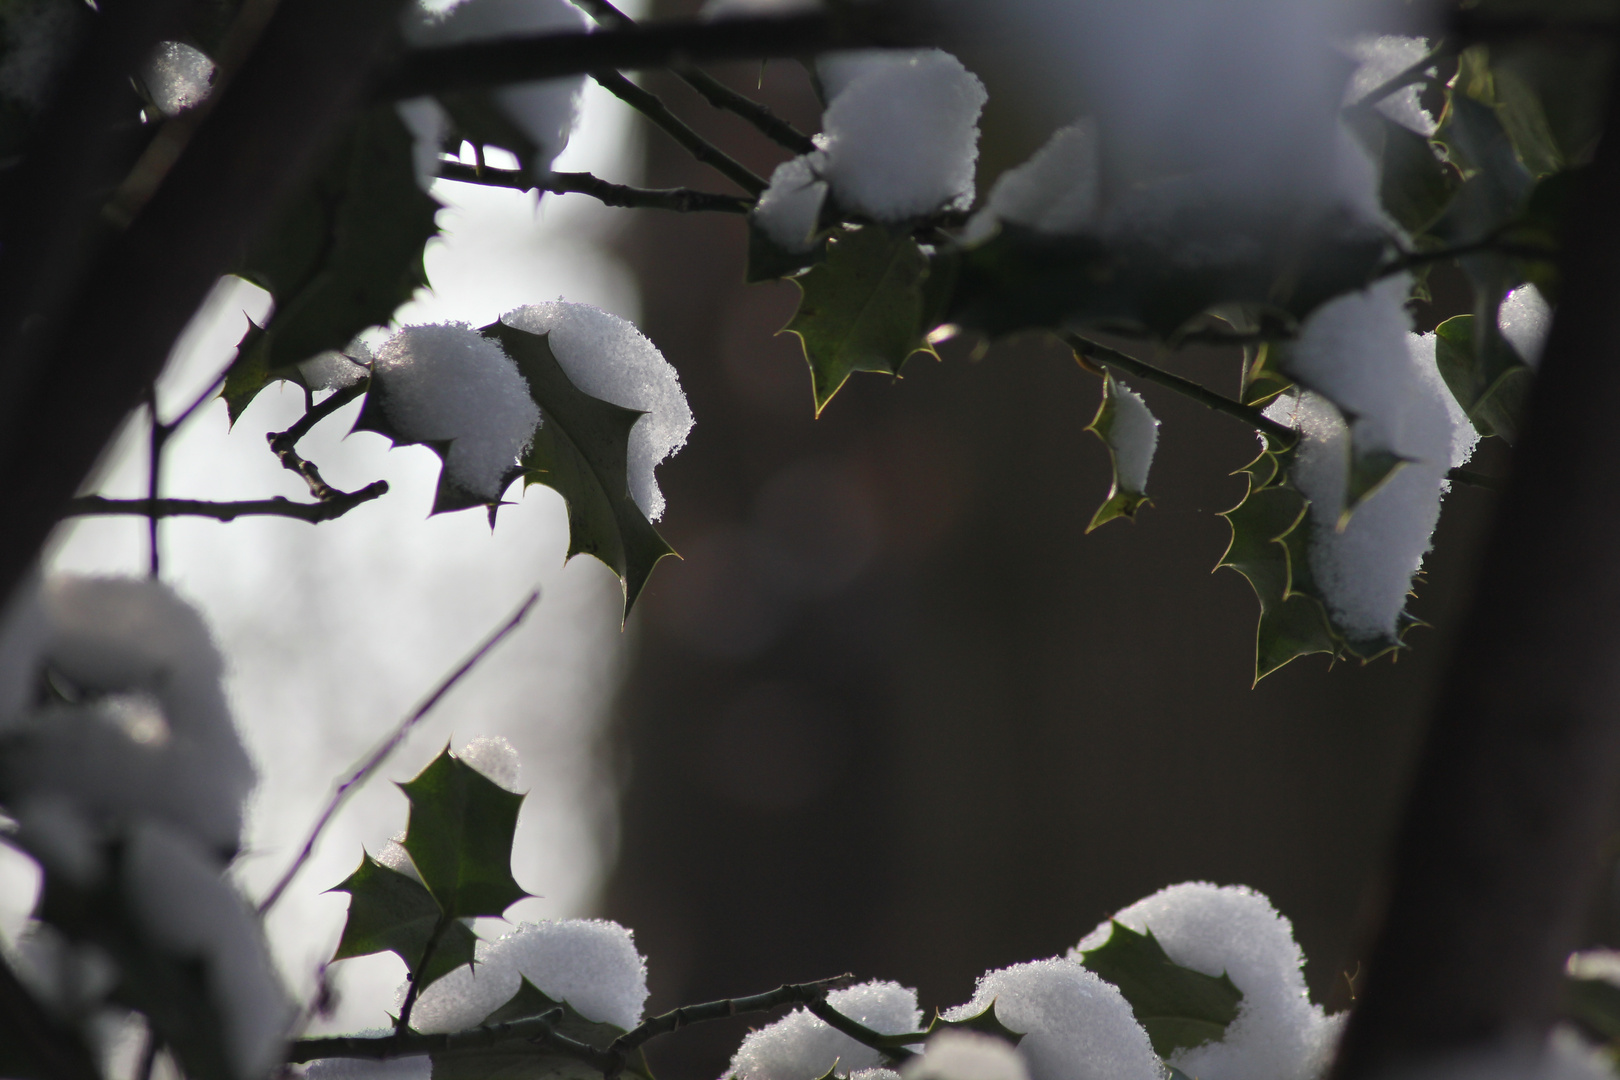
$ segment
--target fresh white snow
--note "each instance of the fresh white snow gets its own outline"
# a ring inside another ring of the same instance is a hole
[[[628,452],[629,487],[633,500],[650,521],[661,518],[666,503],[656,481],[655,467],[684,446],[694,421],[676,371],[632,322],[589,305],[559,301],[524,306],[501,316],[501,323],[535,334],[548,334],[550,347],[570,381],[585,393],[620,406],[646,412],[631,430]]]
[[[1524,361],[1531,367],[1537,367],[1551,325],[1552,309],[1535,285],[1524,284],[1509,292],[1498,310],[1498,325],[1502,333]]]
[[[1119,990],[1069,958],[1054,958],[1028,962],[988,972],[980,978],[971,1001],[945,1012],[947,1019],[963,1019],[981,1012],[994,1001],[997,1017],[1011,1030],[1026,1033],[1016,1049],[1032,1080],[1163,1080],[1164,1071],[1148,1037]]]
[[[1096,222],[1099,193],[1098,139],[1095,122],[1083,120],[1057,130],[1029,160],[1003,173],[994,183],[985,204],[969,222],[963,238],[968,244],[990,235],[996,222],[1009,222],[1054,235],[1078,234]]]
[[[1159,422],[1150,412],[1141,396],[1113,377],[1113,386],[1117,392],[1112,397],[1113,415],[1105,441],[1113,453],[1116,475],[1122,489],[1133,494],[1145,494],[1149,472],[1157,446]]]
[[[899,1072],[903,1080],[1029,1080],[1029,1074],[1022,1059],[1011,1044],[1002,1039],[972,1032],[945,1030],[927,1040],[923,1054],[907,1062]]]
[[[848,1075],[876,1069],[884,1058],[879,1052],[843,1035],[800,1007],[777,1021],[745,1036],[726,1075],[741,1080],[818,1080],[836,1066],[840,1074]],[[832,1007],[879,1033],[896,1034],[917,1030],[923,1017],[913,990],[892,982],[874,981],[828,993],[827,1000]]]
[[[1351,41],[1346,52],[1359,63],[1352,75],[1345,94],[1345,104],[1358,103],[1375,89],[1421,60],[1431,50],[1426,38],[1395,35],[1363,35]],[[1375,107],[1386,116],[1417,134],[1432,136],[1437,128],[1437,121],[1420,102],[1420,84],[1412,84],[1382,99]]]
[[[540,411],[529,395],[528,385],[499,344],[463,323],[406,327],[389,339],[378,351],[373,366],[373,388],[388,419],[404,440],[415,442],[450,440],[444,468],[450,479],[472,493],[493,500],[503,495],[503,486],[541,421]]]
[[[521,763],[517,750],[505,737],[499,736],[474,738],[453,755],[508,791],[518,791],[521,779]]]
[[[828,184],[817,171],[824,165],[825,155],[819,151],[787,160],[773,171],[768,188],[760,197],[753,212],[753,219],[775,243],[790,252],[804,252],[813,247],[813,235],[817,230],[820,214],[828,192]]]
[[[201,102],[208,95],[215,72],[215,65],[206,54],[192,46],[180,42],[165,41],[159,43],[141,70],[141,79],[159,111],[166,117],[173,117]]]

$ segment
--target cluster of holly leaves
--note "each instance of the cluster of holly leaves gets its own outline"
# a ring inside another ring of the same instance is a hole
[[[1459,47],[1442,39],[1431,55],[1343,113],[1344,122],[1376,164],[1380,202],[1400,234],[1351,226],[1327,216],[1267,220],[1262,211],[1193,200],[1165,231],[1179,248],[1236,228],[1258,242],[1240,254],[1191,266],[1152,240],[1047,235],[1006,223],[988,240],[966,247],[929,220],[895,227],[850,222],[830,207],[811,251],[798,255],[779,249],[759,227],[750,230],[750,276],[756,280],[788,278],[801,288],[801,305],[787,328],[801,339],[819,412],[857,370],[899,375],[908,359],[952,331],[992,338],[1029,330],[1111,332],[1177,346],[1191,334],[1245,338],[1236,399],[1258,409],[1295,385],[1288,374],[1289,339],[1317,306],[1399,269],[1410,269],[1413,300],[1428,300],[1427,275],[1439,262],[1458,266],[1474,293],[1473,310],[1438,325],[1437,358],[1443,378],[1481,435],[1516,440],[1531,372],[1498,329],[1497,311],[1506,292],[1528,280],[1556,304],[1555,250],[1567,201],[1592,153],[1600,126],[1609,47],[1571,34],[1527,34]],[[1360,638],[1336,624],[1303,559],[1316,525],[1292,476],[1293,443],[1269,437],[1259,458],[1245,468],[1251,490],[1226,516],[1232,530],[1231,547],[1219,564],[1242,571],[1260,598],[1256,678],[1308,653],[1369,660],[1400,647],[1410,616],[1392,638]],[[1346,503],[1336,516],[1341,522],[1405,462],[1390,453],[1354,445]],[[1409,85],[1438,107],[1439,128],[1430,139],[1399,125],[1374,106]],[[1092,524],[1133,515],[1147,494],[1123,490],[1116,471],[1114,488]],[[1556,22],[1568,4],[1537,5],[1531,13],[1488,0],[1470,9],[1477,18],[1520,15]],[[1108,382],[1093,430],[1107,440]]]

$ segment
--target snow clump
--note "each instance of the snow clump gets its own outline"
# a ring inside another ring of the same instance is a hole
[[[945,1011],[945,1019],[962,1020],[981,1013],[994,1002],[997,1017],[1009,1030],[1026,1033],[1016,1049],[1032,1080],[1163,1080],[1164,1070],[1147,1034],[1118,989],[1069,958],[1054,958],[1023,963],[983,974],[969,1003]]]
[[[1345,91],[1344,104],[1349,105],[1362,101],[1368,94],[1423,59],[1430,51],[1426,38],[1395,35],[1365,35],[1352,40],[1347,51],[1358,64]],[[1375,108],[1385,116],[1415,133],[1428,137],[1436,133],[1437,121],[1420,102],[1420,83],[1413,83],[1385,97],[1375,104]]]
[[[309,390],[336,390],[353,386],[369,375],[369,369],[373,359],[371,351],[364,341],[357,338],[342,350],[327,350],[297,364],[300,377]]]
[[[504,736],[485,737],[473,739],[453,755],[507,791],[516,791],[520,783],[521,763],[517,750]]]
[[[1122,489],[1133,494],[1145,494],[1149,472],[1157,447],[1159,422],[1151,413],[1140,395],[1115,378],[1114,385],[1118,392],[1111,397],[1112,415],[1105,441],[1113,455],[1118,481]]]
[[[529,446],[542,419],[524,378],[499,344],[463,323],[406,327],[380,347],[372,368],[381,410],[402,440],[413,442],[450,441],[445,461],[445,474],[459,486],[485,499],[499,499],[516,468],[517,459]]]
[[[1097,217],[1099,190],[1098,140],[1095,122],[1083,120],[1059,129],[1028,161],[1003,173],[992,187],[984,207],[972,217],[962,239],[969,244],[989,237],[998,221],[1012,223],[1053,235],[1075,235],[1092,225]]]
[[[979,115],[988,97],[982,83],[953,56],[938,50],[853,50],[819,57],[815,71],[828,104],[823,117],[823,132],[815,138],[818,149],[776,169],[754,215],[766,234],[790,250],[806,251],[825,196],[830,189],[842,211],[888,223],[920,218],[946,207],[965,209],[973,203]]]
[[[1449,469],[1465,460],[1474,445],[1466,421],[1432,366],[1432,345],[1414,341],[1404,303],[1410,283],[1402,276],[1328,302],[1307,320],[1287,356],[1286,369],[1309,390],[1282,396],[1265,411],[1268,417],[1296,428],[1303,434],[1291,478],[1311,502],[1310,570],[1337,625],[1354,640],[1385,642],[1394,640],[1412,580],[1430,546]],[[1356,507],[1347,506],[1351,454],[1390,452],[1406,462]]]
[[[304,1067],[303,1075],[308,1080],[430,1080],[432,1073],[432,1058],[427,1055],[379,1060],[332,1058],[317,1059]],[[357,1036],[375,1038],[391,1034],[391,1029],[376,1028],[359,1032]]]
[[[166,117],[173,117],[198,104],[208,95],[215,72],[215,65],[207,55],[194,47],[180,42],[165,41],[158,44],[141,70],[141,80],[158,110]]]
[[[424,989],[412,1013],[412,1027],[423,1033],[450,1032],[476,1026],[519,991],[523,977],[551,999],[566,1002],[587,1019],[629,1029],[639,1024],[647,996],[646,961],[636,950],[632,933],[615,922],[597,919],[569,919],[524,924],[496,941],[480,941],[475,950],[476,962],[459,968]]]
[[[629,488],[636,505],[652,522],[661,518],[666,503],[656,481],[655,467],[682,448],[693,425],[693,417],[676,372],[659,351],[631,322],[588,305],[558,301],[520,307],[500,317],[505,325],[534,334],[546,334],[553,353],[570,381],[581,391],[619,406],[647,413],[632,427],[628,449]]]
[[[972,1032],[946,1030],[930,1038],[922,1055],[912,1059],[899,1071],[903,1080],[1030,1080],[1023,1061],[1009,1043],[997,1037]]]
[[[582,11],[566,0],[463,0],[439,16],[417,7],[409,15],[405,32],[408,43],[415,47],[451,45],[517,35],[589,30],[591,23]],[[584,79],[582,75],[524,83],[493,91],[494,101],[536,147],[526,164],[537,180],[549,174],[552,161],[564,149],[577,122]],[[420,139],[422,131],[432,131],[428,121],[419,116],[412,126]],[[435,164],[438,147],[433,146]]]
[[[738,1080],[819,1080],[836,1066],[841,1073],[854,1074],[869,1070],[879,1071],[884,1055],[840,1033],[801,1007],[783,1018],[746,1036],[734,1056],[726,1076]],[[923,1020],[914,990],[887,981],[873,981],[828,993],[826,1002],[837,1011],[882,1034],[899,1034],[917,1030]]]
[[[1220,887],[1200,881],[1171,886],[1127,907],[1099,925],[1069,953],[1075,959],[1108,941],[1114,920],[1142,934],[1150,931],[1173,962],[1213,976],[1228,975],[1243,995],[1238,1014],[1221,1040],[1172,1053],[1168,1064],[1201,1080],[1305,1080],[1320,1075],[1329,1061],[1342,1024],[1342,1016],[1328,1016],[1310,1002],[1302,971],[1303,959],[1288,919],[1277,912],[1264,896],[1245,887]],[[1018,1030],[1011,1016],[1003,1020]]]
[[[1552,309],[1535,285],[1525,284],[1509,292],[1498,310],[1498,325],[1501,332],[1528,366],[1533,368],[1538,366],[1552,318]]]

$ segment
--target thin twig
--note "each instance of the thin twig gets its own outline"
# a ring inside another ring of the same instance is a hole
[[[1557,257],[1558,251],[1539,245],[1519,244],[1503,241],[1495,233],[1484,238],[1451,247],[1419,252],[1406,252],[1378,267],[1369,278],[1369,284],[1421,266],[1486,252],[1490,252],[1524,260],[1549,261]]]
[[[824,997],[829,989],[854,977],[846,974],[802,984],[788,984],[774,990],[750,996],[726,999],[678,1008],[649,1019],[615,1039],[608,1050],[624,1056],[653,1038],[701,1022],[768,1010],[789,1004],[806,1004]]]
[[[538,80],[608,70],[641,70],[683,64],[809,56],[836,48],[922,46],[925,27],[907,25],[891,4],[847,4],[838,11],[782,16],[740,17],[706,22],[678,21],[593,32],[552,33],[518,36],[419,50],[407,56],[392,75],[381,82],[377,91],[383,99],[400,99],[470,88]]]
[[[1137,377],[1171,389],[1213,410],[1236,419],[1261,432],[1289,444],[1298,439],[1296,431],[1263,415],[1261,410],[1215,393],[1193,381],[1160,369],[1074,333],[1066,333],[1063,340],[1075,351],[1076,356],[1107,367],[1116,367]]]
[[[161,470],[164,447],[173,428],[161,422],[158,412],[156,384],[148,385],[147,408],[149,419],[147,504],[148,508],[157,506],[160,500]],[[160,515],[148,512],[148,576],[156,581],[160,576],[160,546],[159,527]]]
[[[184,516],[208,518],[228,523],[240,517],[265,516],[284,517],[316,524],[341,517],[356,507],[379,497],[389,490],[387,481],[378,480],[354,492],[343,492],[328,487],[331,496],[312,503],[301,503],[279,496],[259,500],[219,501],[174,498],[146,499],[114,499],[96,495],[75,497],[69,503],[62,516],[123,515],[143,516],[155,519]]]
[[[311,856],[318,838],[351,794],[381,767],[415,727],[434,709],[441,699],[506,637],[523,622],[540,599],[540,589],[534,589],[508,619],[491,633],[409,713],[379,745],[356,765],[347,777],[336,786],[331,797],[311,828],[298,854],[257,907],[261,916],[273,907]]]
[[[283,447],[292,448],[318,424],[367,391],[370,380],[364,379],[357,383],[337,390],[317,404],[307,409],[304,415],[285,431],[267,436],[273,452],[279,452]]]
[[[395,1022],[394,1038],[402,1037],[410,1030],[409,1026],[415,1003],[418,999],[433,959],[444,934],[453,921],[449,909],[441,912],[425,944],[420,958],[414,969],[407,976],[409,987],[400,1012]]]
[[[430,1034],[407,1032],[401,1035],[328,1037],[300,1039],[292,1043],[287,1056],[288,1064],[298,1064],[326,1058],[351,1058],[379,1060],[486,1048],[507,1041],[529,1041],[547,1035],[564,1015],[559,1007],[538,1016],[455,1032]]]
[[[458,162],[440,162],[439,178],[453,181],[520,190],[538,189],[556,193],[577,193],[590,196],[611,207],[664,209],[683,213],[696,212],[748,213],[754,204],[752,199],[726,194],[705,192],[685,188],[647,189],[611,183],[588,173],[552,172],[545,184],[536,184],[525,171],[485,167],[481,170]]]
[[[834,1029],[863,1044],[886,1054],[892,1063],[902,1062],[916,1056],[915,1052],[904,1046],[895,1046],[888,1041],[890,1037],[866,1026],[836,1010],[823,997],[806,1003],[806,1009]]]
[[[637,85],[616,70],[601,69],[590,72],[591,77],[601,86],[644,115],[669,135],[698,161],[715,169],[751,195],[758,196],[769,186],[765,181],[707,140],[673,114],[657,96]]]
[[[796,154],[811,153],[816,147],[812,140],[765,105],[737,92],[696,67],[677,67],[674,73],[716,108],[732,112],[754,126],[760,132]],[[573,0],[577,5],[589,13],[600,25],[612,29],[627,29],[636,26],[635,22],[608,0]]]

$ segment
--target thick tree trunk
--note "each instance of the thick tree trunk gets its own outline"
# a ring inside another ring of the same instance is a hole
[[[1398,840],[1387,917],[1369,957],[1366,990],[1346,1033],[1338,1069],[1347,1080],[1447,1051],[1542,1038],[1556,1015],[1562,967],[1578,937],[1599,868],[1599,841],[1613,821],[1620,771],[1620,429],[1615,413],[1620,390],[1620,140],[1612,129],[1605,135],[1567,233],[1561,298],[1530,407],[1527,430],[1484,562],[1471,616],[1464,621]],[[1620,95],[1617,79],[1607,111],[1612,125]]]

